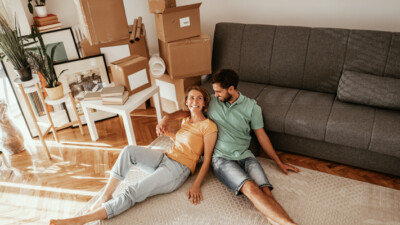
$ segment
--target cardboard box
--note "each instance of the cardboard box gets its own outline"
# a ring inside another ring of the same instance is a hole
[[[85,37],[87,38],[91,45],[95,45],[118,41],[123,40],[129,38],[128,24],[127,21],[124,7],[123,0],[74,0],[76,6],[81,27]]]
[[[176,0],[148,0],[149,5],[149,9],[151,13],[162,13],[167,8],[172,8],[176,7]]]
[[[166,74],[158,78],[151,77],[151,81],[153,85],[157,85],[160,87],[160,91],[161,103],[163,111],[170,113],[180,109],[183,109],[185,96],[185,90],[189,87],[196,85],[201,85],[201,76],[182,79],[173,79],[167,74]]]
[[[135,55],[139,55],[144,57],[149,58],[149,52],[146,38],[144,35],[140,40],[133,43],[130,42],[130,39],[125,39],[120,41],[103,44],[95,45],[91,45],[87,39],[82,40],[80,44],[83,56],[86,57],[100,54],[105,51],[105,55],[107,64],[125,57]],[[124,55],[122,51],[126,53]],[[118,56],[119,58],[114,59]],[[113,50],[113,46],[115,49]],[[115,54],[111,53],[115,52]]]
[[[200,20],[200,15],[199,8],[201,3],[194,4],[172,8],[167,8],[160,14],[155,14],[155,19],[158,39],[162,40],[164,42],[169,42],[201,35]]]
[[[111,70],[113,77],[113,79],[115,86],[125,86],[125,88],[129,93],[131,95],[151,86],[151,82],[150,78],[149,73],[148,59],[144,57],[137,55],[133,55],[111,63]]]
[[[173,79],[180,78],[184,78],[208,74],[210,74],[212,70],[211,65],[211,54],[212,56],[211,43],[210,38],[205,34],[200,35],[202,36],[167,43],[159,40],[160,55],[165,62],[168,73]]]

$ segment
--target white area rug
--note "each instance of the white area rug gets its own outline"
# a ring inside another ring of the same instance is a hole
[[[274,186],[273,194],[277,200],[298,224],[311,225],[356,225],[360,224],[377,225],[400,225],[400,191],[311,170],[301,167],[301,172],[297,174],[285,175],[276,167],[273,161],[263,158],[258,158],[262,165],[270,181]],[[108,224],[112,225],[135,224],[185,225],[189,224],[200,225],[264,224],[268,224],[264,216],[255,209],[244,195],[236,196],[217,179],[210,170],[203,184],[202,189],[204,200],[197,206],[190,203],[185,196],[196,176],[191,176],[181,188],[172,193],[152,197],[143,202],[136,205],[124,213],[110,220],[99,221],[90,224]],[[134,167],[127,178],[116,191],[115,195],[123,191],[125,186],[146,176],[147,174]],[[160,137],[151,146],[158,146],[162,149],[169,146],[171,142],[165,137]],[[95,196],[80,213],[88,207],[99,197]]]

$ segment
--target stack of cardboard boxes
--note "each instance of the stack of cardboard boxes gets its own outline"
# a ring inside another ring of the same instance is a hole
[[[124,86],[126,91],[131,95],[151,85],[148,67],[149,52],[146,37],[145,27],[143,23],[136,27],[135,31],[135,35],[131,35],[126,16],[124,6],[123,0],[74,0],[77,10],[81,27],[86,38],[79,44],[84,57],[86,57],[100,54],[104,54],[107,66],[111,66],[111,81],[117,86]]]
[[[160,86],[161,103],[164,111],[170,112],[183,108],[184,100],[184,90],[191,85],[199,85],[201,79],[200,75],[211,74],[211,45],[209,36],[201,32],[200,23],[200,12],[199,10],[201,3],[176,7],[175,0],[148,0],[150,12],[154,12],[158,39],[160,55],[165,62],[168,73],[158,78],[152,78],[152,83]]]

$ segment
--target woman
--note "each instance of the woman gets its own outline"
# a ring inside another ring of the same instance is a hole
[[[174,146],[165,153],[138,146],[128,146],[123,149],[112,169],[110,177],[102,195],[87,214],[81,216],[59,220],[50,220],[50,225],[67,224],[83,224],[92,221],[102,219],[111,218],[125,211],[138,202],[144,201],[148,197],[160,194],[172,192],[183,184],[191,173],[193,174],[200,156],[204,153],[204,160],[198,175],[193,184],[186,194],[193,204],[198,204],[202,199],[200,187],[203,180],[209,168],[212,156],[213,149],[217,138],[217,127],[215,123],[205,117],[204,113],[207,109],[210,99],[208,92],[204,89],[198,86],[193,86],[186,91],[185,102],[185,106],[190,112],[190,116],[183,119],[182,125],[180,129],[176,134],[166,133],[174,139]],[[120,183],[125,177],[129,171],[131,165],[135,165],[149,172],[153,172],[149,176],[138,182],[129,186],[122,194],[113,199],[112,194]]]

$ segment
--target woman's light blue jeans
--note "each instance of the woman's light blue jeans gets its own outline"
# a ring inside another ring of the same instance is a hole
[[[103,204],[106,210],[108,218],[111,218],[125,211],[136,204],[135,203],[143,201],[148,197],[160,194],[172,192],[183,184],[190,174],[190,169],[184,165],[167,157],[164,153],[139,146],[126,146],[122,151],[112,169],[111,176],[120,180],[124,180],[132,165],[136,165],[143,170],[152,174],[134,184],[128,186],[123,193]]]

